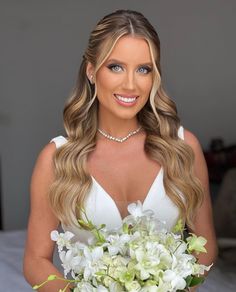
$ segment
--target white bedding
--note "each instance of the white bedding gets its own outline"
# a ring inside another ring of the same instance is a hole
[[[0,232],[0,292],[33,292],[32,288],[27,283],[24,279],[22,272],[22,263],[24,247],[26,231],[12,231],[10,232]]]
[[[26,231],[13,231],[11,232],[0,232],[0,292],[26,292],[33,291],[30,286],[26,282],[22,274],[22,262],[23,256]],[[226,266],[224,262],[219,261],[218,265],[212,270],[204,284],[200,287],[199,292],[231,292],[236,291],[236,267]]]

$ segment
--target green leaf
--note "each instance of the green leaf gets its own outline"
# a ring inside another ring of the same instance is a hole
[[[191,281],[189,287],[192,287],[200,284],[204,282],[204,277],[201,277],[193,276]]]
[[[189,287],[193,278],[194,277],[190,275],[185,279],[187,286],[188,287]]]

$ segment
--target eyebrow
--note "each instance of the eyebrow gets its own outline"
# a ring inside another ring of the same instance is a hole
[[[116,59],[110,59],[105,62],[107,63],[118,63],[122,65],[127,65],[125,63]],[[143,65],[153,66],[152,62],[145,62],[137,65],[140,66],[145,66]]]

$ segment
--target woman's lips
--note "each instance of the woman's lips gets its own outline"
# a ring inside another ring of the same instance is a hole
[[[114,94],[115,97],[117,102],[121,105],[126,106],[132,106],[136,103],[138,96],[124,95]]]

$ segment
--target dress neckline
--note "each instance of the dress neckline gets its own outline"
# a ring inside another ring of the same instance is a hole
[[[117,206],[116,202],[112,197],[98,182],[95,178],[95,177],[91,175],[93,181],[100,189],[103,193],[110,201],[115,208],[117,212],[120,219],[121,222],[123,219],[120,212],[119,208]],[[149,188],[149,189],[143,201],[141,202],[143,206],[144,206],[146,202],[147,202],[150,195],[151,191],[155,185],[155,184],[158,180],[160,176],[163,172],[163,167],[161,166],[154,180]]]

